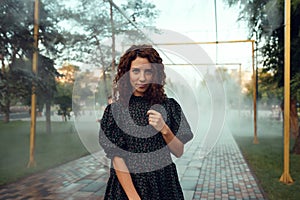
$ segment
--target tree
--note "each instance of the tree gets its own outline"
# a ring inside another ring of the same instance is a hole
[[[22,98],[27,95],[32,90],[29,87],[33,82],[40,87],[40,91],[42,91],[44,86],[48,84],[45,80],[53,81],[53,75],[56,74],[53,62],[53,57],[59,52],[57,47],[63,44],[63,38],[55,26],[58,22],[57,15],[52,11],[59,7],[56,1],[52,1],[46,5],[41,2],[40,7],[39,37],[39,41],[41,48],[39,48],[39,63],[40,74],[42,74],[45,70],[44,77],[39,75],[37,76],[29,70],[33,52],[34,48],[33,43],[33,1],[28,1],[8,0],[6,1],[1,1],[0,6],[0,60],[1,58],[0,87],[1,91],[0,102],[1,109],[5,114],[4,121],[9,123],[9,109],[11,104],[11,100]],[[48,89],[52,88],[50,83]],[[47,57],[42,55],[47,53]],[[46,75],[49,79],[45,78]]]
[[[78,6],[75,8],[70,8],[69,13],[71,13],[66,21],[66,23],[72,24],[72,30],[66,30],[66,34],[68,38],[70,49],[67,49],[70,60],[80,61],[102,69],[105,71],[111,70],[115,63],[113,57],[116,56],[120,56],[122,52],[114,52],[115,50],[112,46],[115,37],[120,36],[120,37],[115,39],[121,39],[121,37],[126,37],[126,41],[136,42],[140,39],[145,38],[145,35],[141,34],[140,29],[147,27],[153,23],[158,13],[154,5],[145,1],[131,0],[124,4],[120,5],[120,7],[110,1],[84,0],[82,1],[78,1]]]
[[[255,37],[257,44],[263,44],[260,49],[262,56],[263,72],[270,72],[275,75],[273,77],[279,88],[283,87],[284,75],[284,0],[274,1],[257,0],[249,1],[227,0],[228,6],[238,5],[241,10],[239,20],[245,20],[248,24],[250,33],[249,37]],[[300,73],[300,59],[299,61],[300,53],[300,37],[299,33],[300,27],[300,0],[293,0],[291,4],[291,67],[290,69],[291,75],[291,134],[300,138],[299,133],[298,117],[296,109],[297,96],[299,95],[300,83],[299,79]],[[293,148],[293,153],[300,154],[300,139],[297,139]]]
[[[262,101],[262,103],[264,103],[268,105],[272,105],[275,104],[280,105],[281,102],[280,102],[283,97],[283,89],[282,87],[278,87],[278,83],[274,81],[274,75],[269,72],[268,72],[263,71],[259,73],[258,80],[258,99]]]
[[[29,30],[25,28],[28,24],[28,16],[23,13],[25,15],[18,23],[17,20],[16,15],[19,14],[18,10],[30,10],[29,5],[26,5],[26,3],[17,1],[5,1],[1,2],[0,13],[0,22],[1,20],[0,33],[1,37],[0,42],[0,56],[2,65],[0,85],[1,92],[0,101],[1,110],[5,115],[4,122],[9,122],[9,109],[11,104],[11,100],[17,98],[15,94],[18,90],[19,83],[18,81],[14,83],[13,80],[18,74],[18,72],[12,70],[12,66],[13,66],[17,59],[24,55],[24,49],[30,49],[32,45],[29,44],[28,39],[30,35]]]
[[[58,114],[62,115],[65,121],[67,121],[67,117],[70,116],[70,112],[72,109],[72,98],[74,85],[75,79],[75,74],[80,71],[78,66],[73,65],[66,63],[59,69],[58,70],[61,74],[56,83],[56,87],[57,89],[55,93],[54,102],[55,104],[59,105],[59,109]]]
[[[134,43],[140,40],[145,39],[145,35],[141,34],[140,29],[147,27],[153,23],[158,13],[154,5],[145,1],[131,0],[119,6],[109,0],[97,1],[99,0],[84,0],[80,1],[73,1],[78,6],[72,7],[67,11],[69,17],[64,19],[64,24],[71,24],[71,30],[69,25],[65,27],[64,34],[68,39],[68,47],[64,53],[68,56],[68,60],[73,61],[78,61],[88,65],[91,68],[95,67],[96,68],[101,69],[101,75],[99,74],[101,81],[96,92],[97,99],[101,98],[99,103],[106,101],[111,92],[112,78],[115,72],[116,62],[116,57],[119,57],[123,52],[116,51],[115,47],[116,43],[115,40],[122,40],[123,37],[128,42]],[[76,91],[76,105],[81,105],[77,102],[83,101],[82,97],[86,97],[88,95],[80,95],[82,88],[75,86],[81,91]]]

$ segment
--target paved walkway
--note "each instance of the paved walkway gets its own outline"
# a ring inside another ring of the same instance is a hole
[[[266,199],[241,154],[232,136],[227,131],[227,134],[223,134],[213,150],[204,158],[199,157],[200,142],[196,140],[187,148],[185,154],[179,159],[175,160],[178,170],[179,176],[186,200],[199,199],[239,199],[243,200],[254,199]],[[0,199],[10,199],[14,200],[27,199],[39,200],[62,199],[74,200],[85,199],[103,199],[106,183],[108,177],[107,170],[94,156],[89,155],[63,165],[45,172],[28,177],[18,182],[1,187],[0,192]]]

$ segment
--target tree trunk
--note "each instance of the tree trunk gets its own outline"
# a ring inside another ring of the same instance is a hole
[[[293,147],[291,153],[296,154],[298,154],[299,156],[300,152],[300,127],[298,127],[299,130],[298,135],[296,139]]]
[[[291,129],[291,134],[293,138],[296,138],[294,145],[292,149],[291,153],[298,154],[300,154],[300,138],[299,133],[300,131],[298,119],[296,100],[292,99],[294,100],[291,100],[291,109],[290,113]]]
[[[47,134],[51,134],[51,103],[48,101],[46,101],[46,110],[45,114],[46,120],[46,132]]]
[[[290,111],[290,130],[292,138],[296,139],[298,135],[299,124],[298,122],[297,105],[296,106],[297,101],[294,99],[291,100]]]
[[[9,99],[5,99],[6,101],[5,100],[5,105],[0,106],[2,107],[2,110],[4,114],[3,118],[3,122],[6,123],[10,122],[10,101]],[[6,98],[5,96],[4,98]]]
[[[4,123],[8,123],[10,121],[10,117],[9,112],[4,112],[3,121]]]

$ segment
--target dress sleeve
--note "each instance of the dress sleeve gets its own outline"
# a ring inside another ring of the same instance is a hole
[[[126,144],[125,135],[122,131],[117,125],[114,119],[114,117],[111,110],[111,105],[108,105],[105,110],[103,114],[103,116],[100,123],[101,125],[99,133],[99,143],[100,145],[104,150],[108,158],[112,159],[116,156],[126,159]]]
[[[173,132],[179,140],[185,144],[193,138],[193,134],[191,130],[190,126],[183,112],[181,107],[175,99],[171,98],[169,100],[170,104],[169,104],[171,112],[171,127],[170,127]]]

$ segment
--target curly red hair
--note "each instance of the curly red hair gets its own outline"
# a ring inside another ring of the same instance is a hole
[[[150,45],[144,45],[134,45],[129,48],[120,59],[120,62],[118,66],[117,73],[113,83],[114,84],[114,88],[113,92],[114,100],[119,100],[122,104],[126,104],[131,96],[133,91],[132,87],[129,80],[129,73],[127,73],[130,69],[132,61],[139,57],[148,59],[151,64],[153,71],[153,83],[150,84],[150,86],[145,93],[144,96],[146,98],[153,104],[161,103],[165,100],[166,96],[164,89],[166,75],[164,70],[164,66],[162,62],[162,59],[157,51]]]

